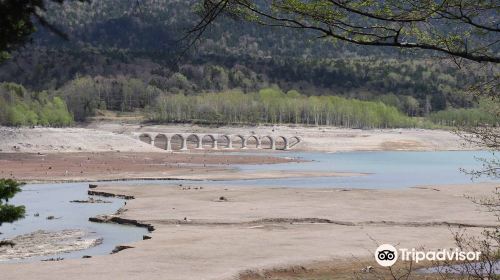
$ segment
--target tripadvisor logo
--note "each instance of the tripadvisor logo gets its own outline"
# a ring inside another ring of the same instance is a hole
[[[392,266],[397,261],[399,256],[402,261],[415,261],[415,263],[426,260],[429,261],[443,261],[447,260],[452,261],[479,261],[479,259],[481,252],[476,252],[472,251],[466,252],[462,251],[457,248],[453,249],[445,249],[438,251],[419,251],[414,248],[410,249],[402,248],[398,251],[393,245],[387,244],[383,244],[378,247],[375,252],[375,258],[378,264],[385,267]]]
[[[385,267],[391,266],[397,261],[398,257],[398,253],[395,247],[389,244],[383,244],[378,247],[375,252],[375,258],[378,264]]]

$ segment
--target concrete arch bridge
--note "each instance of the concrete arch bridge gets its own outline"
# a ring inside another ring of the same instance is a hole
[[[294,147],[302,141],[301,137],[297,136],[268,135],[216,134],[188,133],[166,133],[146,132],[144,133],[136,133],[134,136],[139,138],[140,141],[150,144],[162,149],[169,151],[179,150],[184,151],[192,149],[247,149],[252,148],[257,149],[288,150]]]

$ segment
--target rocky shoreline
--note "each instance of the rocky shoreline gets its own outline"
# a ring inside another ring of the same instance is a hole
[[[50,231],[40,230],[30,233],[16,236],[12,238],[1,240],[11,244],[4,246],[0,246],[0,261],[19,260],[35,257],[55,255],[65,253],[87,249],[102,244],[102,239],[100,238],[90,237],[89,233],[82,230],[74,229],[65,229],[67,230],[55,231]]]

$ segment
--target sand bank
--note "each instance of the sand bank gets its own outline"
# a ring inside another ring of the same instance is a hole
[[[227,279],[234,279],[247,272],[321,261],[335,262],[353,258],[371,258],[377,242],[397,244],[402,247],[424,247],[430,249],[454,247],[451,229],[458,225],[466,226],[469,233],[478,234],[482,226],[497,226],[497,219],[490,213],[482,212],[463,195],[480,196],[489,194],[497,185],[491,184],[476,185],[432,186],[399,190],[296,189],[276,188],[210,187],[188,189],[176,186],[159,185],[125,186],[99,186],[93,190],[134,196],[117,216],[122,219],[128,219],[153,225],[155,229],[150,235],[153,239],[126,244],[133,247],[113,255],[94,257],[90,259],[66,260],[52,263],[6,264],[1,266],[2,275],[10,279]]]

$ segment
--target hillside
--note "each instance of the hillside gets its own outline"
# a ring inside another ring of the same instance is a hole
[[[12,59],[0,64],[0,81],[17,83],[33,91],[67,89],[78,83],[81,77],[97,83],[104,80],[113,87],[113,98],[95,102],[104,103],[107,109],[126,111],[149,106],[147,102],[127,107],[123,96],[143,94],[149,86],[167,93],[193,95],[203,92],[220,92],[238,88],[246,93],[277,85],[284,91],[296,90],[305,95],[338,95],[348,98],[383,102],[398,109],[410,116],[421,116],[450,107],[459,108],[475,106],[474,100],[460,91],[475,76],[460,71],[455,66],[437,59],[430,53],[409,54],[388,48],[366,48],[318,39],[316,34],[310,32],[298,33],[294,31],[265,27],[224,18],[211,27],[204,35],[204,39],[184,53],[189,40],[181,40],[198,19],[195,1],[135,1],[106,0],[94,1],[90,4],[70,1],[61,6],[50,2],[46,13],[47,19],[70,36],[69,41],[65,41],[43,28],[34,34],[33,43],[13,55]],[[126,93],[124,88],[132,88],[132,93]]]

